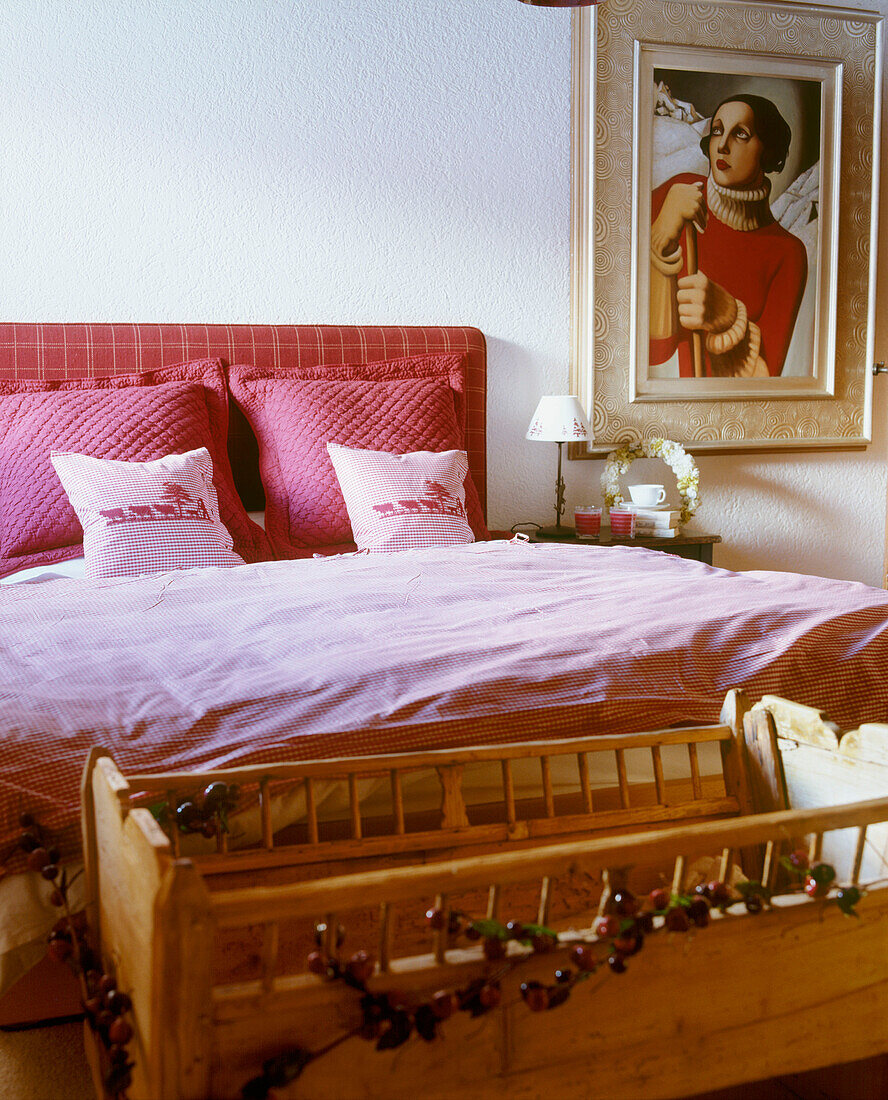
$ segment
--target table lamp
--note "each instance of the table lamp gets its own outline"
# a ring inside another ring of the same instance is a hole
[[[541,528],[536,532],[539,537],[557,538],[569,536],[573,530],[562,526],[561,519],[565,509],[565,486],[562,474],[562,447],[564,442],[578,442],[589,438],[588,424],[583,410],[576,395],[542,396],[535,411],[526,435],[527,440],[558,442],[558,461],[556,487],[556,523],[554,527]]]

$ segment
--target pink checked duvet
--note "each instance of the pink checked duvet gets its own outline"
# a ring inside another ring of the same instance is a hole
[[[78,779],[90,745],[105,745],[125,771],[182,769],[661,727],[683,719],[716,720],[727,688],[743,685],[752,696],[774,692],[823,708],[841,725],[888,717],[888,593],[851,583],[780,573],[732,573],[642,549],[518,544],[499,542],[377,556],[356,555],[107,580],[68,580],[0,589],[0,846],[15,840],[19,812],[28,808],[51,828],[71,827],[78,818]]]

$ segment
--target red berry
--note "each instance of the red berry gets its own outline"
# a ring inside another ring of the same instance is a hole
[[[209,839],[215,836],[217,832],[217,827],[216,822],[212,820],[208,820],[201,825],[199,830],[202,836]]]
[[[600,938],[609,938],[618,935],[620,931],[620,922],[615,916],[606,916],[599,919],[596,924],[595,929],[596,935]]]
[[[663,888],[657,888],[649,893],[649,900],[650,904],[654,910],[662,911],[668,908],[670,901],[670,895],[669,891]]]
[[[193,828],[197,828],[202,820],[202,816],[200,808],[193,801],[187,800],[179,805],[176,809],[175,813],[177,825],[182,829],[187,831]]]
[[[107,1032],[108,1028],[115,1022],[115,1018],[111,1012],[107,1009],[103,1009],[96,1015],[96,1025],[99,1029]]]
[[[635,919],[635,928],[642,933],[651,933],[654,929],[654,921],[652,912],[641,912]]]
[[[504,958],[506,954],[506,947],[505,942],[497,937],[485,937],[483,945],[483,950],[486,958],[492,961]]]
[[[353,954],[348,961],[346,968],[348,975],[360,984],[364,984],[372,977],[375,966],[375,961],[366,951],[358,951]]]
[[[70,941],[61,937],[57,937],[50,941],[48,947],[48,953],[51,958],[59,962],[63,962],[69,958],[73,952],[73,947]]]
[[[119,1016],[130,1010],[132,1006],[131,998],[126,994],[114,988],[104,996],[104,1007],[111,1011],[115,1016]]]
[[[103,1002],[102,997],[96,994],[88,998],[84,1001],[84,1009],[92,1016],[96,1016],[103,1006]]]
[[[586,944],[575,944],[571,951],[571,959],[577,969],[583,972],[592,972],[596,969],[597,963],[592,951],[591,946]]]
[[[729,903],[731,899],[731,891],[726,883],[719,881],[714,881],[707,884],[706,895],[714,906],[722,907]]]
[[[49,855],[45,848],[39,846],[29,853],[27,860],[27,865],[30,870],[37,871],[42,871],[43,867],[49,863]]]
[[[59,875],[59,867],[53,863],[48,863],[43,866],[40,873],[47,881],[52,881]]]
[[[633,916],[638,910],[639,906],[634,894],[627,890],[616,891],[612,896],[612,902],[615,910],[618,915],[625,917]]]
[[[457,999],[453,992],[441,990],[435,993],[431,999],[430,1006],[435,1017],[440,1020],[447,1020],[459,1007]]]
[[[687,931],[690,925],[690,921],[686,911],[682,906],[674,906],[668,910],[665,916],[665,926],[668,930],[682,932]]]
[[[447,915],[444,910],[435,908],[427,910],[426,915],[426,919],[429,926],[432,930],[442,930],[447,926],[448,922]]]
[[[108,1029],[108,1037],[113,1044],[123,1046],[129,1041],[133,1033],[132,1027],[129,1022],[121,1018],[116,1018],[110,1025]]]
[[[828,894],[830,886],[829,882],[820,882],[810,875],[806,877],[804,888],[805,892],[808,896],[813,898],[822,897]]]
[[[807,850],[799,848],[791,852],[788,858],[790,864],[798,870],[803,871],[808,869],[809,865],[809,859]]]
[[[48,854],[50,862],[56,864],[60,862],[61,856],[59,849],[56,847],[52,847],[48,849]]]
[[[546,987],[537,982],[528,982],[521,985],[521,993],[525,1002],[532,1011],[545,1011],[549,1006],[549,993]]]
[[[25,832],[20,836],[19,843],[21,848],[30,853],[40,846],[39,840],[35,834],[31,832]]]
[[[465,929],[464,933],[467,939],[471,941],[477,941],[481,939],[482,934],[473,923],[469,923]]]
[[[481,1005],[486,1008],[496,1008],[501,1002],[502,997],[501,990],[498,984],[490,983],[486,983],[480,990],[478,995]]]
[[[617,953],[608,957],[608,965],[613,972],[618,973],[622,973],[626,971],[626,966],[623,955]]]
[[[744,899],[744,903],[748,912],[753,913],[757,913],[761,911],[764,905],[764,900],[762,896],[757,894],[749,894]]]
[[[310,972],[319,976],[325,976],[327,969],[327,962],[325,957],[320,951],[312,951],[307,957],[307,968]]]
[[[639,934],[634,934],[630,931],[613,940],[613,944],[614,950],[619,954],[626,956],[630,956],[636,954],[640,951],[643,944],[643,936]]]
[[[709,915],[710,907],[709,903],[705,897],[698,895],[692,899],[688,907],[687,912],[689,917],[697,927],[706,927],[709,922]]]
[[[511,939],[520,940],[525,937],[525,930],[522,922],[514,920],[510,920],[506,925],[506,929]]]
[[[98,988],[101,993],[106,994],[112,990],[117,988],[117,982],[115,978],[108,974],[103,974],[99,979],[98,984]]]
[[[204,792],[204,811],[211,814],[224,807],[229,797],[229,786],[223,782],[214,782],[207,786]]]

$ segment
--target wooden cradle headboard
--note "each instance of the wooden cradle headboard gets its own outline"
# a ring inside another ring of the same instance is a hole
[[[237,325],[95,323],[0,323],[0,379],[43,380],[98,377],[139,372],[201,358],[220,358],[224,363],[281,367],[331,365],[379,361],[426,353],[465,354],[467,362],[467,409],[466,442],[469,466],[486,516],[486,344],[482,331],[468,326]],[[265,502],[259,478],[256,441],[244,418],[233,405],[228,448],[238,490],[248,509],[261,508]]]

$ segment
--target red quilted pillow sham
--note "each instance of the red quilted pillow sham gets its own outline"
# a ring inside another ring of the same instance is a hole
[[[131,576],[189,568],[230,567],[245,564],[232,549],[232,536],[220,522],[210,454],[204,447],[183,454],[169,455],[145,463],[100,459],[74,453],[51,453],[51,461],[82,524],[84,535],[85,573],[87,577]]]
[[[262,479],[266,494],[266,528],[278,557],[302,557],[314,551],[353,542],[345,501],[326,449],[327,442],[394,453],[464,449],[464,372],[462,356],[422,356],[386,363],[310,368],[285,368],[272,373],[256,367],[232,367],[228,375],[232,395],[244,411],[258,439]],[[465,491],[468,520],[477,539],[488,537],[475,485],[467,473]]]
[[[74,451],[97,457],[131,461],[145,461],[206,446],[212,459],[222,521],[232,534],[235,550],[248,562],[272,557],[265,533],[248,518],[235,491],[227,453],[227,393],[220,362],[208,359],[136,375],[59,381],[0,381],[0,575],[81,555],[82,529],[49,460],[51,450]]]

